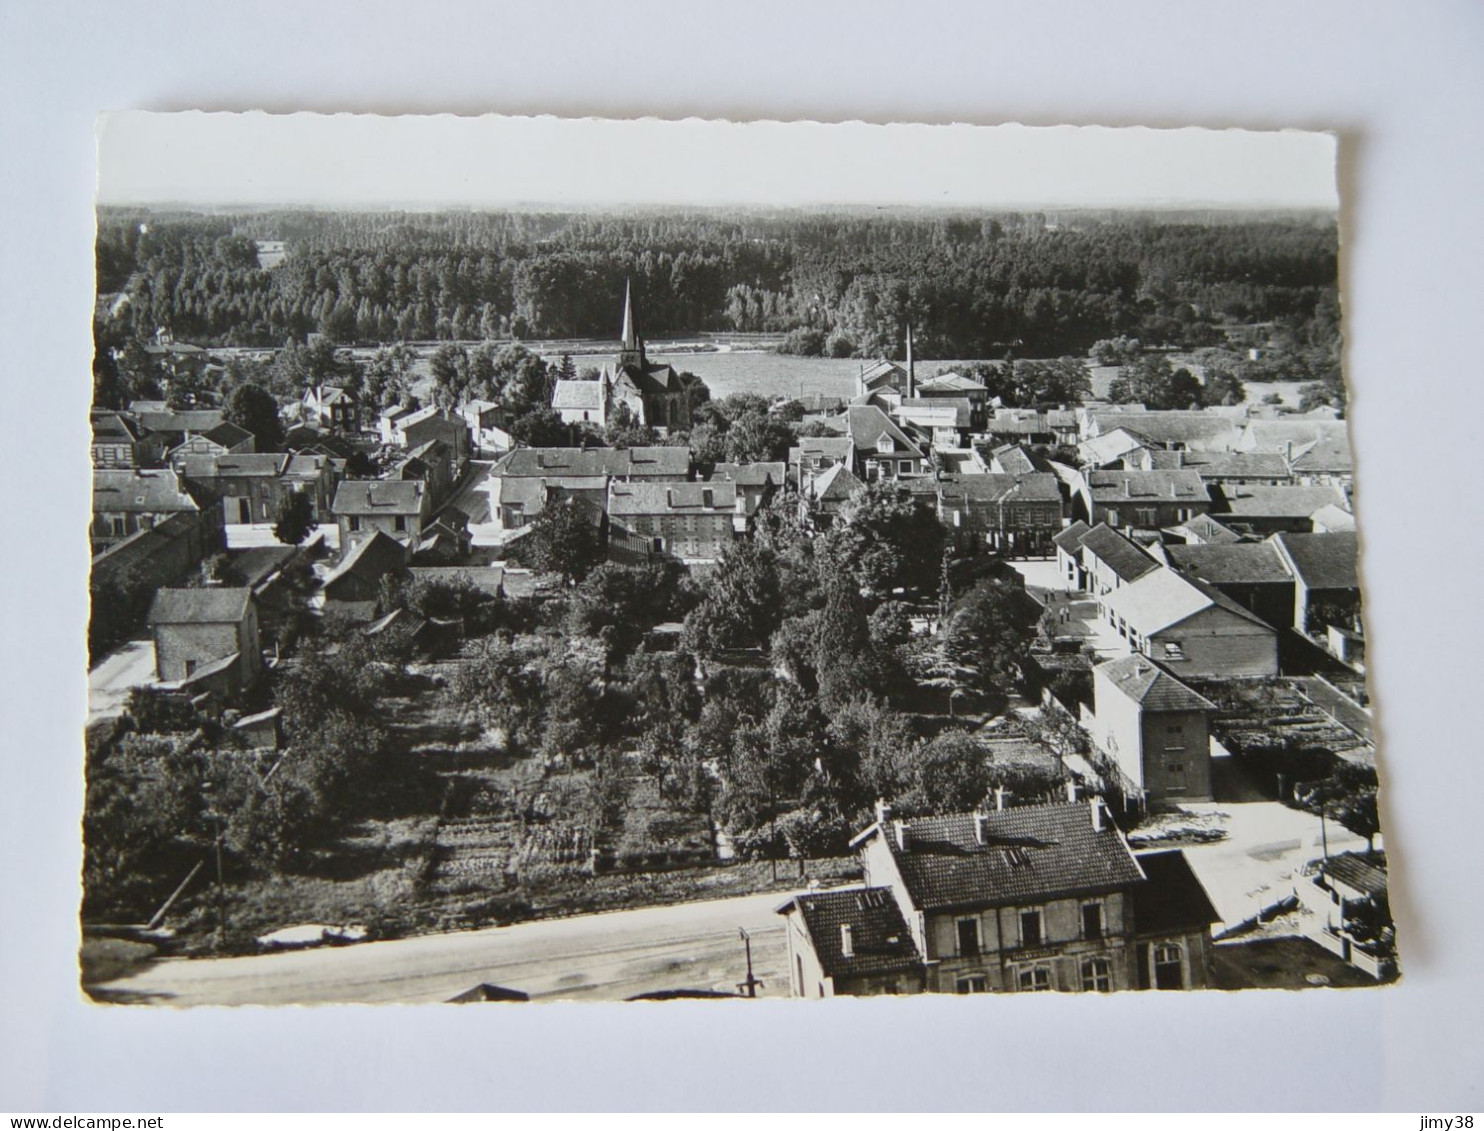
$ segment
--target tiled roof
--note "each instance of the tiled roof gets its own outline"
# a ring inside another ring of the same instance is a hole
[[[133,443],[144,435],[145,431],[137,420],[130,415],[114,411],[95,411],[90,414],[94,443]]]
[[[1083,533],[1079,544],[1109,567],[1117,577],[1126,582],[1132,582],[1158,568],[1158,563],[1144,551],[1106,523],[1101,523]]]
[[[1141,935],[1167,935],[1185,931],[1202,931],[1222,919],[1182,851],[1177,849],[1137,854],[1136,859],[1148,878],[1146,882],[1134,886],[1130,891],[1134,933]]]
[[[797,912],[801,915],[816,955],[825,974],[835,978],[899,972],[921,967],[922,959],[889,888],[866,888],[805,894],[796,897],[778,911],[782,914]],[[842,929],[845,925],[851,928],[852,955],[843,954]]]
[[[1207,514],[1200,514],[1172,529],[1186,532],[1200,539],[1201,543],[1212,544],[1240,542],[1240,536]]]
[[[963,502],[985,504],[1016,501],[1027,502],[1060,503],[1061,497],[1057,476],[1049,473],[1035,473],[1023,475],[996,473],[970,474],[942,481],[941,492],[945,502]]]
[[[1084,440],[1079,445],[1079,452],[1084,462],[1098,465],[1109,464],[1148,445],[1148,440],[1126,429],[1118,428]]]
[[[1164,548],[1171,566],[1184,573],[1214,584],[1282,583],[1291,581],[1292,577],[1275,547],[1269,542],[1249,543],[1235,543],[1172,545]]]
[[[967,429],[970,425],[971,407],[967,398],[937,397],[927,398],[914,397],[901,399],[895,414],[908,421],[926,427],[951,425],[957,428]]]
[[[1385,896],[1388,888],[1384,856],[1377,855],[1368,859],[1357,854],[1348,853],[1330,857],[1322,863],[1321,870],[1350,887],[1374,896]]]
[[[1280,544],[1299,579],[1310,589],[1358,589],[1358,541],[1355,531],[1332,531],[1323,533],[1303,534],[1283,533],[1275,536],[1274,541]]]
[[[1215,705],[1166,672],[1147,657],[1132,655],[1105,663],[1094,669],[1095,673],[1104,677],[1123,694],[1149,711],[1179,711],[1216,710]]]
[[[1182,443],[1223,444],[1234,447],[1241,433],[1240,427],[1231,420],[1220,415],[1202,412],[1156,410],[1141,412],[1093,413],[1091,418],[1097,431],[1102,432],[1117,428],[1128,429],[1160,444]]]
[[[990,454],[996,470],[1008,474],[1029,474],[1049,470],[1049,461],[1016,444],[1006,444],[992,450]]]
[[[827,457],[838,462],[848,460],[852,451],[851,440],[846,436],[831,437],[801,437],[797,446],[790,449],[789,460],[791,464],[800,462],[804,457]]]
[[[557,380],[553,391],[552,404],[553,409],[586,410],[601,410],[604,402],[604,382],[595,380]]]
[[[1068,553],[1075,555],[1080,549],[1082,537],[1091,529],[1085,521],[1077,520],[1053,538],[1054,544]]]
[[[769,461],[742,464],[726,463],[716,463],[711,477],[711,481],[731,481],[743,486],[782,486],[785,480],[786,470],[784,463],[780,461],[774,462]]]
[[[857,450],[867,454],[876,453],[878,442],[883,434],[891,436],[897,454],[923,458],[923,453],[884,412],[873,406],[852,406],[847,409],[848,436]]]
[[[1218,454],[1216,458],[1208,460],[1198,467],[1199,473],[1206,478],[1238,478],[1242,477],[1285,480],[1292,478],[1287,462],[1281,454],[1269,452],[1230,452]]]
[[[200,587],[185,589],[162,588],[156,592],[148,617],[148,624],[181,624],[185,623],[208,624],[238,623],[245,617],[252,592],[247,588]]]
[[[187,454],[179,457],[178,462],[182,472],[188,479],[207,480],[224,477],[257,477],[272,478],[280,474],[286,465],[288,457],[279,453],[234,453],[221,455],[207,454]]]
[[[1104,600],[1105,607],[1115,615],[1123,618],[1142,636],[1146,637],[1182,622],[1210,607],[1216,606],[1270,630],[1269,626],[1253,613],[1202,581],[1163,567],[1109,594]]]
[[[224,420],[202,434],[204,438],[220,445],[228,448],[252,438],[254,434],[231,421]]]
[[[1341,473],[1350,472],[1353,468],[1351,448],[1347,434],[1342,433],[1338,435],[1324,436],[1300,451],[1296,449],[1291,466],[1295,472],[1330,472]]]
[[[849,498],[857,489],[864,486],[861,480],[852,473],[844,463],[835,463],[804,483],[804,492],[819,501],[842,501]]]
[[[666,446],[643,446],[624,449],[602,448],[518,448],[507,453],[494,464],[491,474],[499,477],[671,475],[687,476],[690,469],[690,454],[687,448]]]
[[[608,505],[610,514],[616,516],[635,515],[732,512],[736,503],[736,485],[730,482],[708,483],[615,483],[610,484]]]
[[[1320,508],[1310,517],[1316,532],[1354,531],[1356,526],[1353,514],[1339,506],[1331,504]]]
[[[224,414],[218,409],[187,410],[154,412],[153,411],[137,413],[141,424],[151,431],[205,433],[222,422]]]
[[[407,549],[393,537],[379,530],[354,544],[348,553],[325,575],[323,587],[327,595],[334,596],[330,591],[337,582],[350,574],[368,580],[377,580],[384,575],[403,568],[407,562]]]
[[[1144,876],[1111,819],[1104,814],[1102,830],[1095,830],[1090,805],[1081,803],[1016,807],[978,815],[970,813],[907,820],[908,848],[903,851],[893,828],[877,829],[875,835],[885,835],[914,905],[926,911],[1039,902],[1057,897],[1119,889],[1141,881]],[[979,842],[975,824],[983,820],[985,844]]]
[[[1338,487],[1326,485],[1308,486],[1270,486],[1226,485],[1221,488],[1228,512],[1235,517],[1280,517],[1299,518],[1308,517],[1325,506],[1332,505],[1345,506],[1345,497]]]
[[[918,383],[918,393],[939,394],[978,393],[987,392],[987,386],[955,372],[948,372]]]
[[[182,488],[177,472],[167,469],[141,470],[137,469],[96,469],[93,473],[93,511],[111,513],[164,513],[178,511],[199,511],[198,503]]]
[[[1185,501],[1209,501],[1210,495],[1198,472],[1191,470],[1093,470],[1086,477],[1091,495],[1096,502],[1111,504],[1123,501],[1136,502]]]
[[[1312,443],[1318,440],[1347,436],[1347,424],[1343,421],[1320,418],[1307,419],[1255,420],[1247,424],[1238,446],[1242,450],[1286,452],[1288,443],[1296,446]]]
[[[419,480],[347,480],[341,482],[336,491],[331,509],[335,515],[420,514],[426,485]]]

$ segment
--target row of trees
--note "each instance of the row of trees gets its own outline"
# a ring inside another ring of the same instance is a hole
[[[128,295],[119,317],[137,338],[165,325],[192,341],[265,345],[318,332],[340,342],[616,336],[619,297],[629,279],[650,332],[815,330],[792,344],[808,352],[897,354],[909,320],[924,351],[942,357],[995,357],[1009,346],[1044,356],[1081,352],[1098,339],[1132,333],[1150,344],[1207,345],[1219,324],[1289,318],[1317,324],[1336,287],[1336,233],[1333,221],[1281,220],[1241,223],[1136,217],[1083,217],[1050,231],[1021,217],[671,213],[641,216],[552,214],[368,215],[262,213],[238,216],[167,215],[108,208],[100,214],[97,260],[100,292]],[[288,258],[274,268],[259,267],[252,236],[285,239]]]

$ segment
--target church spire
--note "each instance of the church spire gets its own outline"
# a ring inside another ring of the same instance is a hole
[[[643,369],[646,365],[646,360],[643,342],[636,329],[632,308],[630,281],[626,279],[620,350],[617,368],[622,369],[633,366]]]
[[[632,310],[630,281],[626,278],[621,337],[621,346],[625,351],[637,349],[637,336],[635,332]]]

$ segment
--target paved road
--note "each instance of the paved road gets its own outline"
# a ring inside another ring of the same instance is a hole
[[[130,690],[153,680],[155,675],[155,656],[153,640],[129,641],[100,662],[88,674],[88,723],[122,714],[124,703]]]
[[[753,939],[754,973],[766,983],[759,996],[789,995],[783,920],[773,910],[789,898],[785,892],[743,897],[325,949],[222,959],[167,959],[100,987],[117,999],[180,1005],[323,1003],[442,1002],[482,981],[526,991],[536,998],[614,1001],[657,990],[698,989],[733,991],[745,975],[745,955],[737,928],[746,927]]]
[[[1298,680],[1307,696],[1323,711],[1366,741],[1372,741],[1372,724],[1370,714],[1365,710],[1316,677],[1303,677]]]

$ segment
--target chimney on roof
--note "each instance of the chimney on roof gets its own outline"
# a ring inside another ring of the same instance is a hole
[[[1068,778],[1066,782],[1066,790],[1068,803],[1076,803],[1078,799],[1077,783],[1074,779]]]
[[[976,842],[981,846],[985,845],[987,841],[987,814],[976,812],[974,815]]]
[[[1178,491],[1176,482],[1172,480],[1170,484],[1170,494],[1171,498],[1178,498]]]
[[[898,847],[900,851],[905,852],[910,851],[911,845],[911,836],[910,831],[906,823],[901,820],[895,820],[894,825]]]
[[[1183,459],[1184,453],[1182,449],[1177,449],[1175,453],[1176,456],[1175,465],[1177,469],[1182,469],[1184,466]]]
[[[876,822],[884,826],[891,821],[893,813],[893,807],[882,798],[878,798],[875,804],[875,812]]]
[[[1003,786],[997,785],[994,790],[995,806],[997,811],[1003,810],[1005,806],[1006,791]]]
[[[849,924],[842,924],[840,930],[841,953],[842,957],[849,958],[854,957],[853,932],[853,927]]]
[[[1093,831],[1100,832],[1105,830],[1105,817],[1103,804],[1100,796],[1094,795],[1089,798]]]
[[[1123,492],[1125,498],[1131,498],[1131,481],[1127,476],[1123,480]]]

